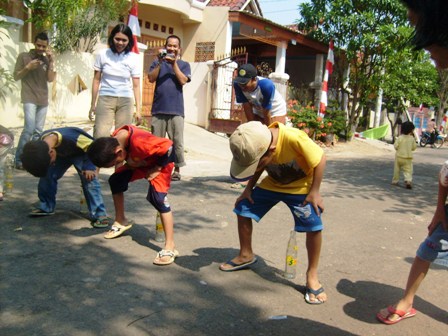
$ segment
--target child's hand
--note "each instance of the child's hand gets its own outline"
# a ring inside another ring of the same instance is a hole
[[[146,177],[147,180],[150,181],[157,177],[160,174],[162,167],[158,166],[155,166],[148,170]]]
[[[238,203],[245,199],[249,199],[248,200],[252,205],[254,202],[251,196],[252,190],[253,189],[249,188],[246,187],[242,193],[237,199],[235,203],[235,208],[238,204]]]
[[[85,177],[87,181],[92,181],[96,176],[96,171],[86,170],[84,171],[82,171],[83,176]]]
[[[307,196],[304,202],[304,204],[311,203],[311,204],[314,208],[315,211],[318,216],[322,215],[321,214],[324,210],[323,200],[320,194],[321,193],[316,193],[310,192]]]
[[[150,181],[157,177],[160,173],[160,171],[157,171],[153,172],[147,175],[147,180]]]

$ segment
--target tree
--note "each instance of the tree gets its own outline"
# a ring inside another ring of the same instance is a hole
[[[390,53],[385,65],[384,75],[382,79],[381,86],[384,91],[384,102],[388,112],[395,112],[395,122],[389,118],[392,128],[392,135],[395,136],[395,128],[398,120],[403,119],[402,115],[408,109],[409,105],[418,106],[423,103],[429,106],[435,106],[437,103],[437,90],[439,85],[439,81],[436,69],[429,59],[429,55],[423,51],[416,52],[408,48],[395,48],[396,53]]]
[[[308,35],[321,41],[328,42],[332,37],[335,45],[335,63],[332,82],[337,83],[339,92],[349,92],[349,107],[346,133],[349,137],[355,131],[362,112],[367,109],[377,95],[378,91],[383,79],[382,75],[386,68],[387,59],[396,53],[396,49],[409,48],[407,43],[409,36],[410,30],[407,26],[406,10],[398,0],[313,0],[300,6],[301,19],[299,23],[299,29],[307,31]],[[344,72],[350,65],[350,71],[347,86]]]
[[[448,103],[448,70],[446,69],[437,69],[438,74],[439,78],[439,86],[437,90],[437,96],[439,100],[438,111],[439,111],[437,120],[437,124],[440,125],[444,116]]]
[[[32,21],[38,29],[48,30],[52,36],[52,45],[54,49],[60,53],[67,51],[88,52],[92,52],[94,47],[102,33],[107,27],[110,22],[117,20],[129,10],[130,3],[126,0],[36,0],[32,2],[27,0],[28,7],[32,9]]]

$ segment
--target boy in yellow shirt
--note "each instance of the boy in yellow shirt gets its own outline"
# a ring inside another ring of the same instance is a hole
[[[321,215],[323,208],[323,201],[320,192],[320,186],[323,176],[326,163],[326,159],[322,149],[311,140],[305,132],[294,128],[290,128],[278,122],[273,123],[269,127],[256,120],[240,125],[230,137],[230,146],[233,156],[230,174],[237,181],[249,180],[248,184],[236,202],[234,211],[237,215],[240,244],[240,250],[239,255],[220,266],[220,270],[227,272],[235,271],[246,268],[255,263],[257,259],[252,250],[252,218],[258,222],[274,205],[281,201],[285,203],[291,211],[295,224],[295,231],[306,232],[306,244],[309,262],[306,277],[306,288],[305,299],[308,304],[320,304],[326,301],[327,296],[318,279],[318,266],[322,241],[322,226]],[[259,186],[255,186],[263,171],[267,172],[268,176],[262,180]]]

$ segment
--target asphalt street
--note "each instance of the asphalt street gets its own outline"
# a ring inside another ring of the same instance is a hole
[[[218,265],[237,254],[239,244],[233,205],[241,190],[231,188],[232,182],[228,175],[230,156],[227,138],[187,124],[185,137],[187,166],[182,171],[182,181],[173,183],[169,195],[175,218],[175,242],[180,254],[173,265],[162,267],[151,264],[162,244],[154,241],[156,212],[145,199],[147,186],[145,181],[134,182],[126,194],[126,212],[137,223],[120,238],[109,240],[102,238],[107,229],[93,229],[80,211],[80,182],[73,168],[60,180],[56,214],[50,217],[30,218],[27,213],[37,200],[37,179],[22,171],[16,171],[14,189],[0,204],[0,335],[72,335],[76,336],[107,335],[344,335],[446,335],[448,331],[448,293],[445,288],[447,269],[433,265],[419,292],[414,305],[418,312],[416,316],[393,326],[381,325],[374,316],[378,310],[396,301],[401,296],[416,249],[424,238],[436,204],[438,171],[448,155],[448,146],[437,150],[422,147],[417,150],[414,168],[414,186],[412,190],[391,186],[394,152],[390,145],[371,141],[356,140],[351,144],[340,143],[325,150],[328,160],[322,191],[325,203],[324,222],[324,242],[320,265],[320,280],[328,295],[328,301],[322,305],[309,305],[303,299],[307,261],[303,235],[298,235],[299,249],[297,276],[294,280],[283,279],[284,259],[292,221],[286,206],[279,204],[259,223],[254,224],[253,246],[259,260],[251,269],[230,273],[220,272]],[[113,217],[113,205],[107,182],[111,170],[103,169],[100,175],[104,199],[109,212]],[[89,130],[90,123],[74,124]]]

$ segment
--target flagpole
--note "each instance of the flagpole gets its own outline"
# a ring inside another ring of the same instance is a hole
[[[324,117],[326,112],[326,108],[328,103],[328,83],[329,77],[331,74],[333,70],[334,58],[334,43],[333,39],[331,39],[329,45],[329,49],[327,57],[325,71],[322,85],[321,96],[318,112],[318,116]]]
[[[137,0],[133,0],[132,2],[132,6],[129,12],[128,21],[127,25],[131,28],[133,36],[134,42],[134,46],[132,50],[131,51],[137,54],[139,54],[137,36],[141,36],[140,27],[138,19],[138,2]]]

